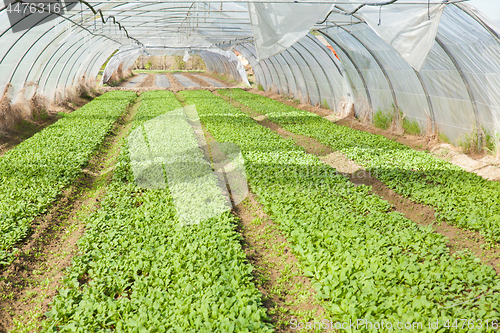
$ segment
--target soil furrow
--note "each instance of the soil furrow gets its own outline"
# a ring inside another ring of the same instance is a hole
[[[179,82],[172,73],[165,73],[169,81],[173,91],[185,90],[186,88],[181,84]]]
[[[500,157],[485,153],[480,154],[467,152],[463,154],[463,149],[447,143],[440,142],[435,134],[414,135],[399,131],[386,130],[376,127],[366,121],[358,119],[352,116],[342,117],[336,114],[334,114],[332,110],[307,104],[299,104],[297,101],[275,93],[260,91],[256,89],[249,89],[248,91],[276,100],[290,106],[314,113],[338,125],[373,134],[381,135],[390,140],[395,141],[419,151],[427,151],[437,158],[447,161],[460,167],[469,172],[474,173],[488,180],[500,181]]]
[[[433,208],[413,201],[395,192],[372,175],[362,167],[339,152],[334,152],[331,148],[312,138],[292,133],[283,129],[280,125],[272,122],[263,115],[231,99],[227,96],[219,95],[247,114],[260,124],[271,129],[287,139],[292,139],[309,153],[318,156],[326,164],[334,168],[348,178],[353,184],[371,186],[374,194],[378,195],[393,205],[395,210],[402,213],[409,219],[422,226],[432,225],[435,232],[445,236],[449,239],[448,248],[453,252],[468,250],[475,254],[483,263],[492,266],[500,275],[500,248],[496,245],[486,241],[484,237],[477,232],[463,229],[453,226],[445,222],[436,223],[435,212]]]
[[[264,304],[277,332],[287,333],[297,331],[291,328],[290,321],[294,319],[300,322],[318,322],[324,318],[324,310],[314,297],[315,292],[309,279],[301,274],[302,270],[296,257],[292,252],[288,242],[272,219],[265,213],[262,206],[256,199],[250,188],[247,198],[233,208],[232,213],[237,216],[240,222],[238,230],[242,236],[242,246],[249,262],[254,268],[253,274],[256,285],[263,296]],[[202,125],[206,141],[208,145],[216,141],[208,130]],[[178,99],[184,104],[181,96],[177,95]]]
[[[188,73],[183,73],[181,74],[187,77],[194,82],[200,85],[200,87],[204,88],[205,87],[209,87],[213,86],[209,83],[198,77]]]
[[[0,332],[24,332],[39,331],[41,323],[52,299],[57,293],[66,268],[71,265],[72,258],[78,251],[77,242],[84,232],[84,222],[86,217],[99,208],[99,202],[104,197],[106,186],[111,180],[112,172],[118,156],[121,141],[127,132],[132,118],[138,107],[138,103],[128,108],[127,112],[115,123],[100,149],[91,160],[82,174],[68,190],[66,190],[49,212],[37,218],[33,225],[33,232],[23,242],[16,260],[0,272]]]

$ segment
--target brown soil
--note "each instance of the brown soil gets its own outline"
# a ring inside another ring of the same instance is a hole
[[[13,129],[3,135],[0,132],[0,157],[4,155],[6,152],[45,128],[53,124],[60,119],[57,114],[61,112],[66,113],[70,113],[91,101],[94,97],[86,98],[78,97],[71,101],[66,101],[59,105],[52,105],[47,109],[45,114],[41,115],[39,111],[36,111],[36,115],[31,119],[23,120]]]
[[[212,74],[205,72],[201,72],[203,73],[197,73],[198,75],[207,77],[212,79],[218,82],[227,86],[228,87],[233,87],[239,84],[238,82],[231,82],[222,80],[218,77]]]
[[[138,107],[134,107],[118,120],[99,151],[90,161],[87,169],[83,170],[81,177],[75,181],[74,185],[63,193],[49,212],[35,219],[33,226],[33,232],[19,244],[20,250],[16,260],[10,265],[0,271],[0,332],[6,332],[20,326],[27,331],[38,331],[45,312],[49,311],[51,299],[58,293],[66,268],[70,266],[72,257],[77,253],[77,242],[84,232],[84,222],[86,217],[99,208],[99,203],[104,196],[106,186],[111,180],[111,171],[116,162],[121,140],[127,132],[128,126],[125,126],[130,120]]]
[[[500,249],[490,248],[489,243],[478,232],[462,229],[448,224],[444,222],[436,225],[435,213],[434,209],[428,206],[414,202],[409,199],[398,194],[389,188],[363,168],[339,152],[335,152],[329,147],[314,139],[305,136],[292,133],[285,130],[279,125],[270,121],[263,115],[231,99],[232,105],[239,108],[246,113],[260,124],[271,129],[285,138],[294,140],[296,144],[304,148],[306,152],[320,157],[322,161],[345,175],[353,184],[371,186],[374,194],[378,195],[393,205],[395,210],[402,213],[409,219],[422,226],[433,224],[434,232],[444,235],[449,239],[448,246],[452,252],[465,250],[469,250],[482,260],[483,263],[491,266],[500,274]],[[228,96],[220,96],[222,97],[229,101]]]
[[[185,90],[185,87],[181,84],[178,81],[173,74],[169,73],[165,73],[165,74],[170,82],[170,84],[173,90],[176,91]]]
[[[247,197],[233,209],[232,213],[240,219],[238,230],[243,238],[243,249],[249,262],[254,268],[253,274],[256,286],[263,295],[263,302],[274,325],[277,332],[295,332],[291,327],[290,320],[295,319],[301,322],[318,321],[324,318],[324,310],[314,298],[315,292],[309,279],[301,274],[300,266],[286,239],[268,215],[264,213],[262,205],[256,199],[255,195],[249,192]],[[216,141],[209,131],[202,125],[207,145]],[[181,96],[177,95],[180,102],[184,105],[184,101]],[[218,154],[212,150],[211,154]],[[210,154],[204,150],[205,155]]]
[[[275,93],[261,91],[253,88],[249,90],[250,92],[268,97],[294,107],[311,112],[315,113],[337,124],[373,134],[377,134],[398,142],[419,151],[429,151],[435,156],[461,167],[467,171],[475,173],[486,179],[491,180],[500,181],[500,157],[485,154],[469,153],[464,153],[462,148],[439,142],[435,135],[428,135],[422,136],[406,134],[396,130],[384,130],[351,116],[342,118],[335,114],[332,110],[317,106],[296,103],[291,99]]]
[[[135,87],[139,88],[151,88],[155,87],[155,75],[153,74],[150,74],[145,78],[146,79]]]
[[[185,76],[194,82],[198,84],[203,88],[204,87],[211,87],[212,85],[206,81],[194,75],[187,73],[183,73],[181,74]]]
[[[239,231],[243,237],[243,248],[251,265],[255,268],[253,273],[257,287],[263,295],[263,301],[274,324],[277,332],[295,332],[291,327],[290,320],[295,319],[301,322],[318,321],[325,317],[324,310],[314,297],[315,291],[309,279],[301,274],[300,265],[288,242],[268,215],[263,212],[263,207],[258,203],[253,194],[249,193],[248,197],[234,209],[233,213],[240,219]]]
[[[59,118],[56,113],[47,113],[47,117],[42,120],[25,120],[16,126],[9,134],[5,135],[0,135],[0,156],[3,156],[6,152],[25,140],[29,138],[46,127],[51,125],[56,122]]]

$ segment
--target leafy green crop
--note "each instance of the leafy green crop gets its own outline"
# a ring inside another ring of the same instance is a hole
[[[195,104],[201,120],[217,141],[235,143],[241,147],[251,188],[265,208],[287,237],[304,269],[303,273],[310,277],[326,312],[325,317],[335,321],[347,321],[362,318],[373,321],[411,322],[422,321],[426,330],[430,321],[441,320],[441,328],[445,320],[458,318],[477,319],[498,319],[500,315],[500,282],[492,268],[481,264],[479,259],[465,253],[452,256],[446,246],[446,238],[432,232],[431,228],[421,228],[398,212],[391,211],[390,204],[373,194],[368,186],[356,186],[312,155],[267,128],[261,126],[244,113],[207,91],[181,91],[188,103]],[[300,123],[303,114],[296,110],[295,117],[289,116],[287,124]],[[267,106],[266,114],[279,119],[280,111]]]
[[[129,158],[125,145],[112,183],[100,210],[89,218],[86,233],[78,245],[82,255],[75,257],[65,282],[65,286],[54,299],[48,322],[48,331],[79,332],[113,331],[126,332],[272,332],[271,328],[261,301],[261,295],[252,282],[251,266],[245,263],[245,255],[240,246],[241,238],[236,230],[236,218],[228,212],[196,225],[181,228],[169,190],[143,190],[134,185]],[[181,106],[170,91],[142,93],[142,103],[134,120],[134,127],[139,126],[146,121]]]
[[[277,123],[290,132],[309,136],[343,153],[349,158],[364,166],[375,176],[393,190],[417,202],[429,205],[435,208],[439,220],[444,220],[459,227],[478,231],[489,239],[500,242],[500,183],[486,180],[475,174],[467,172],[459,167],[435,157],[425,152],[416,151],[404,145],[381,136],[368,133],[337,125],[315,114],[286,105],[263,96],[252,94],[239,89],[233,89],[232,91],[220,90],[219,94],[226,94],[250,108],[265,115],[272,121]]]
[[[50,207],[56,198],[69,183],[80,175],[82,168],[103,141],[106,136],[119,116],[123,114],[126,108],[137,96],[134,92],[121,92],[117,91],[105,94],[97,98],[80,109],[66,116],[9,151],[0,160],[0,263],[5,264],[12,260],[11,247],[26,235],[35,216],[44,212]]]

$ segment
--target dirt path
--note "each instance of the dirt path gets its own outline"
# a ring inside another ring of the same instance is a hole
[[[232,213],[240,219],[238,230],[243,238],[243,249],[247,257],[248,262],[254,267],[253,275],[256,286],[263,295],[264,304],[277,332],[289,333],[297,331],[291,328],[290,321],[295,319],[301,322],[318,321],[324,318],[324,310],[314,297],[315,292],[309,279],[301,274],[300,265],[287,241],[271,218],[265,213],[261,204],[257,202],[254,194],[250,191],[245,199],[233,209]],[[216,141],[208,130],[202,125],[206,141],[208,145]],[[184,105],[184,100],[177,94],[178,99]]]
[[[283,96],[275,93],[260,91],[256,89],[244,89],[253,93],[268,97],[288,105],[320,115],[326,119],[339,125],[348,127],[373,134],[381,135],[389,139],[400,143],[419,151],[429,151],[436,157],[447,161],[460,167],[469,172],[473,172],[486,179],[491,180],[500,181],[500,156],[495,156],[483,154],[465,154],[461,152],[461,148],[453,145],[439,142],[434,135],[420,136],[380,129],[370,124],[367,124],[353,117],[340,117],[334,114],[333,110],[306,104],[300,104],[291,99],[284,98]]]
[[[422,226],[426,226],[432,224],[435,232],[446,236],[449,240],[448,246],[452,252],[469,250],[477,256],[485,264],[492,266],[500,276],[500,249],[492,247],[491,243],[487,242],[482,235],[477,232],[463,229],[450,225],[445,222],[436,224],[435,213],[434,209],[428,206],[416,203],[396,193],[368,172],[362,167],[339,152],[334,152],[331,148],[312,138],[292,133],[285,130],[279,125],[270,121],[263,115],[231,99],[227,96],[219,96],[231,102],[233,106],[239,108],[260,124],[271,129],[285,138],[294,140],[296,144],[304,148],[306,152],[318,156],[326,164],[334,168],[347,177],[353,183],[358,185],[363,184],[372,187],[373,192],[392,204],[396,210],[402,213],[409,219]]]
[[[60,282],[65,272],[66,267],[70,266],[72,257],[77,253],[77,242],[84,232],[84,225],[86,217],[98,209],[100,200],[104,197],[106,186],[111,180],[112,172],[119,153],[122,138],[126,135],[132,119],[139,105],[135,104],[116,122],[112,131],[106,139],[102,147],[89,163],[88,167],[84,169],[82,175],[71,188],[64,192],[56,205],[46,214],[37,218],[33,224],[34,232],[23,241],[17,258],[12,264],[1,271],[0,276],[0,332],[21,332],[39,331],[44,314],[50,309],[49,304],[60,288]]]
[[[211,84],[196,76],[188,73],[183,73],[181,74],[185,76],[194,82],[200,85],[200,87],[204,88],[205,87],[209,87],[213,86]]]
[[[165,73],[165,74],[167,77],[173,90],[176,91],[185,90],[186,88],[181,84],[178,81],[172,73]]]
[[[138,88],[146,88],[155,87],[155,75],[153,74],[149,74],[145,79],[144,81],[137,85],[135,86]]]
[[[204,72],[200,72],[202,73],[196,73],[198,74],[212,79],[226,86],[227,87],[233,87],[237,86],[240,82],[232,81],[228,79],[227,80],[223,80],[220,78],[212,74]]]

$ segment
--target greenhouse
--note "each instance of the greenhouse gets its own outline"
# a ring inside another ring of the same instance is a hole
[[[3,0],[0,13],[0,332],[342,332],[493,332],[500,329],[500,2],[491,0],[252,0],[241,1],[77,0]]]

